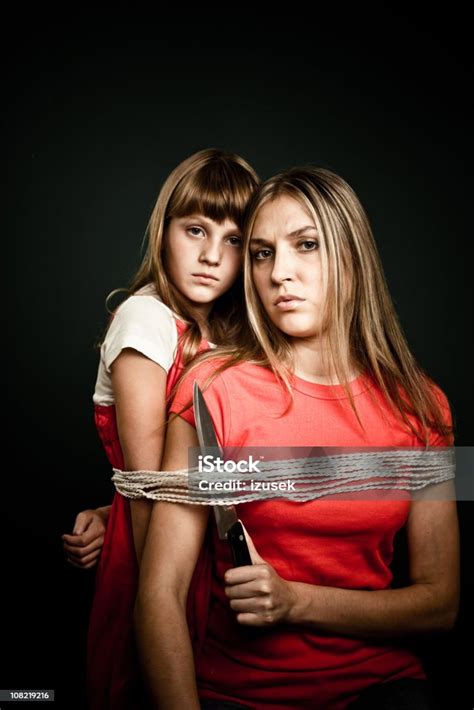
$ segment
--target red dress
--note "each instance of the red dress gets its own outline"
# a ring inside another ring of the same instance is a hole
[[[137,590],[138,566],[134,547],[129,500],[116,492],[109,515],[104,542],[96,575],[96,585],[89,627],[87,645],[87,692],[91,710],[132,710],[143,707],[143,692],[133,631],[133,612]],[[195,571],[188,599],[188,621],[194,646],[198,648],[203,642],[208,604],[210,572],[210,558],[205,544]],[[95,405],[95,419],[97,428],[109,461],[113,467],[124,469],[124,463],[116,425],[115,406]],[[168,374],[166,394],[168,398],[183,370],[181,346],[178,346],[178,353]],[[176,321],[179,338],[187,327],[182,322]],[[205,350],[208,343],[202,342],[200,349]]]

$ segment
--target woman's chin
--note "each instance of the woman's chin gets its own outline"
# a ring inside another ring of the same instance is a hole
[[[295,318],[292,316],[288,317],[279,318],[277,323],[274,320],[274,325],[286,335],[292,338],[308,338],[319,337],[321,331],[315,325],[314,323],[307,323],[301,322],[301,319]]]

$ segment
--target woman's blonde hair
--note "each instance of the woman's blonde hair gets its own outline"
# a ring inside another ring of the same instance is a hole
[[[272,323],[259,298],[252,277],[252,258],[249,247],[255,222],[261,207],[285,195],[296,200],[311,216],[317,229],[323,269],[323,284],[326,296],[322,330],[327,344],[327,364],[345,388],[354,410],[357,414],[349,383],[354,366],[373,378],[408,429],[421,441],[428,442],[428,427],[432,427],[446,438],[452,430],[447,426],[433,385],[417,363],[406,342],[392,302],[368,219],[358,198],[352,189],[342,178],[326,169],[304,167],[289,170],[271,178],[262,184],[249,205],[245,227],[244,284],[248,317],[254,338],[246,338],[218,371],[241,361],[257,362],[271,368],[277,378],[290,394],[293,364],[291,340]],[[420,426],[413,425],[409,416],[415,416]]]
[[[146,234],[147,246],[145,255],[128,291],[129,296],[148,284],[153,284],[160,299],[189,325],[183,336],[183,360],[187,363],[197,352],[201,338],[199,327],[190,311],[186,300],[169,279],[163,257],[164,236],[170,219],[195,214],[201,214],[219,223],[231,218],[242,230],[245,211],[249,201],[260,183],[258,176],[250,165],[238,155],[215,149],[206,149],[193,154],[178,165],[167,178],[160,191],[148,225]],[[214,304],[209,317],[210,340],[218,344],[232,343],[246,321],[243,295],[242,276],[239,275],[231,289],[220,297]]]

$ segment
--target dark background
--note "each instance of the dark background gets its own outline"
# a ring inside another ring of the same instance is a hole
[[[3,543],[1,688],[55,688],[57,708],[85,708],[83,684],[86,627],[94,576],[65,564],[59,535],[70,530],[79,509],[107,503],[111,497],[110,470],[93,427],[91,398],[98,360],[94,346],[105,325],[104,299],[111,289],[127,284],[139,263],[142,238],[160,186],[172,167],[196,150],[211,146],[232,150],[248,159],[263,178],[292,165],[310,162],[337,171],[354,187],[369,213],[401,321],[417,358],[449,396],[456,421],[458,445],[472,445],[472,268],[470,260],[472,185],[471,69],[467,18],[451,3],[448,16],[420,10],[324,10],[315,5],[310,18],[302,8],[286,16],[267,6],[259,23],[244,7],[210,16],[183,9],[173,17],[131,16],[121,7],[88,15],[69,7],[69,17],[24,14],[4,27],[4,39],[13,41],[3,60],[4,138],[8,177],[3,235],[7,312],[4,376],[6,445],[2,505]],[[460,504],[463,547],[463,605],[456,630],[450,636],[429,640],[422,648],[444,707],[471,708],[474,700],[469,681],[473,578],[469,564],[473,503]]]

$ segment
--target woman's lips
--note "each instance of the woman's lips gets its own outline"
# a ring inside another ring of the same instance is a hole
[[[285,311],[293,310],[303,303],[305,299],[300,298],[291,294],[281,296],[276,300],[274,305],[280,310]]]

